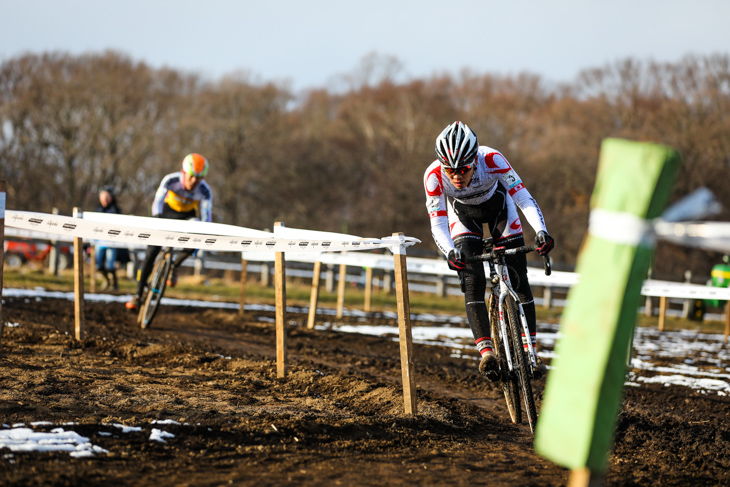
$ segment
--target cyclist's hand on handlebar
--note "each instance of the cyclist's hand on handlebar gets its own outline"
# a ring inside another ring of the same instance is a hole
[[[554,245],[554,240],[547,232],[543,231],[539,231],[535,238],[535,243],[540,246],[535,250],[541,255],[546,256],[553,249]]]
[[[448,259],[448,265],[451,270],[457,271],[462,271],[466,269],[466,264],[462,255],[461,251],[458,249],[452,249],[448,254],[447,261]]]

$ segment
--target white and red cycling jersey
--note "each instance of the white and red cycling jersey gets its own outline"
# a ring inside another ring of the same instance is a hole
[[[177,217],[176,213],[180,214],[180,218],[187,219],[191,217],[196,217],[205,222],[212,222],[212,190],[205,180],[200,181],[197,187],[190,192],[183,187],[183,174],[181,170],[167,175],[163,178],[156,192],[152,206],[152,216]]]
[[[506,198],[507,212],[507,220],[504,228],[500,228],[500,235],[493,235],[496,243],[500,240],[522,234],[522,226],[514,204],[519,208],[535,232],[547,231],[542,213],[537,203],[525,187],[519,176],[500,152],[486,146],[479,146],[475,169],[468,187],[458,190],[443,171],[440,161],[436,160],[427,169],[424,176],[424,183],[426,195],[426,206],[429,213],[433,237],[440,250],[446,255],[454,248],[453,238],[463,234],[474,233],[473,229],[460,222],[458,214],[454,210],[454,201],[464,205],[480,206],[494,196],[500,185],[510,197]]]

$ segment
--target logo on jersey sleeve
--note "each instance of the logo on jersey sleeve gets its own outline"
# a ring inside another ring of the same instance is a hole
[[[440,196],[443,192],[443,182],[441,176],[441,169],[439,164],[439,166],[427,173],[425,177],[425,189],[428,196]]]
[[[514,195],[518,191],[524,188],[524,185],[514,170],[510,167],[509,171],[501,175],[504,182],[509,189],[509,194]]]
[[[511,166],[503,155],[497,152],[492,152],[494,153],[485,154],[484,159],[490,173],[506,173],[512,170]]]
[[[446,209],[441,207],[441,198],[438,196],[427,196],[426,206],[429,213],[429,217],[432,218],[440,216],[446,216],[447,214]]]

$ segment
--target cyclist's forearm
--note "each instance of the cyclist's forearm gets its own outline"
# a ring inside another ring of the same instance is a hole
[[[446,256],[448,255],[449,251],[454,249],[454,244],[449,231],[448,218],[444,216],[431,217],[431,230],[434,241],[441,252]]]
[[[543,231],[547,232],[547,230],[542,212],[536,201],[525,188],[519,192],[519,198],[515,198],[515,202],[522,212],[528,222],[535,232]]]

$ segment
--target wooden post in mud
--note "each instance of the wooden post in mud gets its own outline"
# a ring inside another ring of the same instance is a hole
[[[373,269],[369,266],[366,270],[366,276],[364,294],[364,311],[368,314],[371,310],[372,288],[373,273]]]
[[[346,279],[346,264],[340,264],[339,273],[339,277],[337,295],[337,299],[336,318],[342,318],[343,314]]]
[[[603,475],[592,471],[588,468],[572,469],[567,486],[568,487],[599,487],[604,485]]]
[[[275,290],[276,312],[276,346],[277,368],[277,378],[285,378],[287,374],[287,350],[286,343],[287,339],[286,320],[286,299],[285,276],[285,259],[284,252],[276,252],[275,257]],[[282,222],[276,222],[274,226],[284,226]]]
[[[667,296],[660,296],[660,307],[658,323],[658,331],[664,331],[665,326],[665,322],[667,307]]]
[[[240,304],[239,314],[242,315],[244,314],[244,310],[246,290],[247,270],[247,262],[243,253],[242,252],[241,265],[241,274],[240,283],[241,287],[239,300]]]
[[[5,217],[6,195],[6,180],[0,180],[0,341],[2,338],[4,326],[2,319],[2,294],[4,274],[4,223]]]
[[[96,292],[96,264],[95,266],[96,258],[96,249],[92,242],[90,246],[90,261],[91,263],[89,275],[90,277],[90,293],[95,294]]]
[[[59,256],[61,249],[59,240],[55,236],[50,240],[49,263],[49,270],[54,276],[58,276],[59,272]],[[56,215],[60,214],[58,208],[53,207],[51,213],[51,214]]]
[[[551,309],[552,307],[552,288],[549,286],[545,286],[543,290],[543,308],[546,309]]]
[[[314,327],[316,316],[316,310],[318,303],[319,286],[320,282],[321,266],[321,261],[315,261],[313,269],[313,276],[311,284],[310,303],[307,322],[307,329],[313,329]]]
[[[75,319],[75,338],[80,341],[84,338],[85,319],[84,318],[84,271],[83,239],[79,237],[74,237],[74,289],[75,297],[74,301]],[[82,218],[83,214],[81,208],[76,207],[72,209],[74,218]]]
[[[399,331],[399,336],[405,415],[417,415],[416,392],[412,354],[412,334],[410,318],[410,310],[405,247],[401,246],[392,248],[394,259],[397,304]],[[394,233],[393,236],[402,237],[404,233]]]

